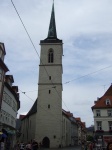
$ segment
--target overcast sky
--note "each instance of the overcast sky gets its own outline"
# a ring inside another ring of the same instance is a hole
[[[111,84],[112,80],[112,0],[55,0],[55,14],[57,33],[58,38],[63,40],[63,53],[64,51],[63,62],[63,109],[64,109],[73,113],[74,117],[80,117],[83,122],[86,122],[87,127],[93,124],[93,114],[91,108],[94,104],[94,101],[98,98],[96,97],[101,97]],[[6,51],[5,62],[9,69],[10,70],[7,74],[13,75],[14,79],[14,85],[18,86],[20,95],[21,107],[17,114],[26,114],[29,110],[33,104],[37,97],[38,83],[39,58],[32,45],[15,10],[10,0],[0,0],[0,42],[4,42]],[[40,55],[40,41],[47,37],[51,13],[52,5],[52,0],[13,0],[13,1],[26,28],[34,44],[39,55]],[[24,94],[21,92],[27,92]]]

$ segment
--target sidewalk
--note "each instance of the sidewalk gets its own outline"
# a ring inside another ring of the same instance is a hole
[[[41,150],[81,150],[81,146],[70,146],[72,147],[68,147],[56,148],[41,148]]]

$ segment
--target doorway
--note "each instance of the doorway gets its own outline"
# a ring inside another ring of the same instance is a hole
[[[42,146],[45,148],[50,148],[50,141],[48,137],[44,137],[42,142]]]

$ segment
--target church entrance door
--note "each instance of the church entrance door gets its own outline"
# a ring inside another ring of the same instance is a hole
[[[50,141],[48,137],[44,137],[42,143],[42,144],[44,148],[49,148],[50,146]]]

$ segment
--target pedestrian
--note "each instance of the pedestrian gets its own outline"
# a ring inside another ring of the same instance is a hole
[[[23,142],[21,142],[20,145],[20,150],[24,150],[24,146],[25,147]]]
[[[32,150],[37,150],[38,148],[38,142],[34,139],[32,143]]]
[[[107,149],[105,150],[112,150],[112,142],[109,142],[107,146]]]
[[[5,139],[3,138],[1,138],[0,143],[0,150],[4,150],[5,148]]]
[[[14,150],[20,150],[20,145],[19,141],[17,141],[14,146],[13,149]]]
[[[88,146],[86,142],[85,146],[85,150],[88,150]]]
[[[42,143],[40,141],[39,146],[40,149],[42,147]]]
[[[89,150],[93,150],[93,144],[92,141],[89,145]]]
[[[27,142],[29,143],[26,145],[26,150],[31,150],[32,146],[31,147],[31,142]]]
[[[11,142],[10,144],[10,139],[7,139],[5,143],[5,150],[10,150]]]
[[[85,148],[84,142],[82,142],[82,150],[86,149]]]

